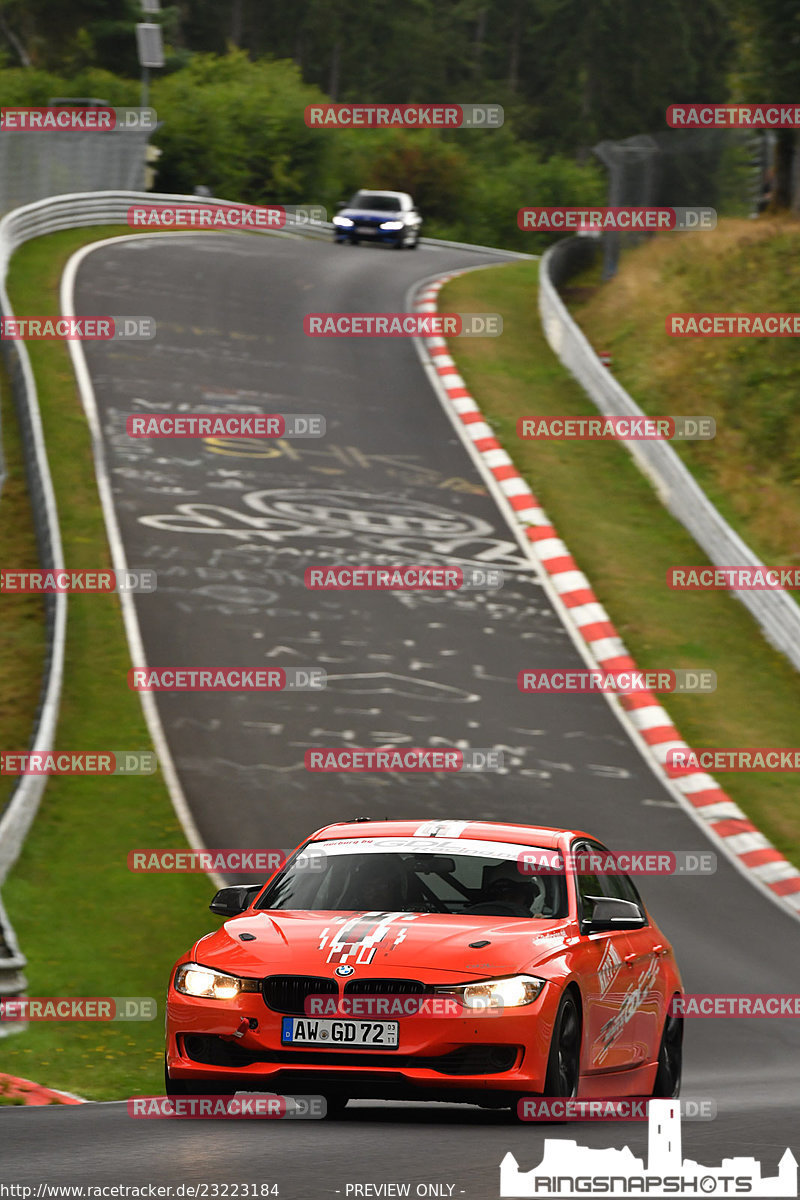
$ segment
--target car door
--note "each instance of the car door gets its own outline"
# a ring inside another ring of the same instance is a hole
[[[585,924],[592,917],[593,897],[619,897],[608,875],[579,867],[576,871],[575,880],[579,919],[581,923],[581,976],[584,1004],[584,1052],[583,1071],[589,1073],[605,1072],[633,1066],[638,1060],[628,1017],[631,1005],[631,990],[634,980],[632,965],[635,953],[627,930],[592,933],[585,933]],[[597,844],[581,841],[572,846],[573,855],[594,854],[599,848]]]
[[[628,1018],[629,1036],[635,1061],[639,1063],[652,1062],[657,1058],[668,1000],[666,963],[670,950],[665,938],[649,922],[645,927],[628,931],[629,951],[629,965],[632,975],[625,1005]],[[641,898],[634,883],[626,874],[609,875],[609,882],[617,898],[635,902],[645,911]]]

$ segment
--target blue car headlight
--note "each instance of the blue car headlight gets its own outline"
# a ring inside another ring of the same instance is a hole
[[[352,227],[354,224],[353,220],[347,217],[337,215],[332,218],[332,224],[342,227]]]
[[[380,224],[380,229],[391,230],[398,230],[403,228],[403,221],[385,221]]]

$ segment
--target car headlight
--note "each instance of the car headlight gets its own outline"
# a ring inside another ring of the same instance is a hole
[[[222,1000],[233,1000],[242,992],[256,992],[261,990],[259,980],[242,978],[216,971],[196,963],[186,963],[179,967],[175,975],[174,986],[176,991],[185,995]]]
[[[332,219],[332,224],[344,227],[350,227],[354,224],[353,220],[344,216],[334,216]]]
[[[527,975],[515,976],[460,985],[438,987],[436,992],[455,996],[464,1008],[484,1009],[520,1007],[531,1003],[538,998],[545,985],[546,980]]]
[[[395,221],[387,221],[381,222],[380,228],[388,230],[397,230],[403,228],[403,222],[394,220]]]

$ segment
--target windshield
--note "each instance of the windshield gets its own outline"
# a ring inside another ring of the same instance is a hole
[[[568,916],[564,875],[559,873],[527,874],[518,867],[519,854],[532,848],[501,843],[457,842],[443,839],[434,851],[428,838],[380,838],[366,845],[353,841],[315,843],[308,851],[323,858],[302,856],[287,865],[258,902],[258,909],[327,911],[432,912],[453,915],[554,919]]]
[[[358,191],[350,202],[349,207],[354,208],[370,209],[379,211],[394,212],[400,211],[401,205],[399,198],[380,193]]]

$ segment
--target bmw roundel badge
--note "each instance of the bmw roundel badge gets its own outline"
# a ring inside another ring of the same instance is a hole
[[[347,965],[337,966],[334,972],[335,975],[341,977],[348,977],[354,973],[354,967]]]

